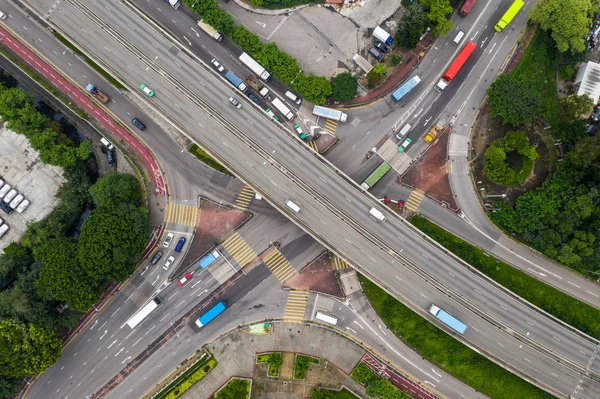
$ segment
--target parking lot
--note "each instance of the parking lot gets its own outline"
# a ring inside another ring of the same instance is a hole
[[[56,196],[57,191],[64,182],[61,168],[43,164],[39,159],[38,153],[31,148],[26,138],[11,131],[2,126],[0,130],[0,179],[14,188],[27,199],[31,204],[21,213],[14,211],[10,214],[0,210],[0,217],[10,228],[0,239],[0,251],[10,243],[19,239],[26,229],[27,222],[39,221],[48,215],[58,203]]]

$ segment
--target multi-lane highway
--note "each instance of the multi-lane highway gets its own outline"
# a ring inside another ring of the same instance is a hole
[[[229,105],[226,98],[234,93],[230,86],[215,79],[214,72],[186,53],[181,46],[167,40],[152,26],[115,0],[103,3],[70,1],[61,3],[48,14],[48,19],[113,70],[134,90],[141,82],[149,85],[158,94],[150,101],[162,113],[258,190],[276,206],[328,247],[333,249],[421,313],[432,301],[444,306],[471,327],[465,335],[465,340],[507,366],[535,379],[541,385],[561,396],[571,395],[580,382],[580,374],[595,376],[595,342],[548,318],[484,280],[441,252],[389,213],[386,223],[379,223],[368,217],[368,210],[373,206],[383,208],[352,184],[332,167],[311,153],[297,140],[254,110],[248,101],[240,111]],[[284,208],[283,202],[290,198],[302,207],[297,216]],[[584,377],[585,388],[579,395],[598,393],[596,383]],[[51,10],[49,0],[44,6]]]

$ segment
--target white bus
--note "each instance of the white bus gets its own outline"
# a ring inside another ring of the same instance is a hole
[[[335,325],[337,324],[337,319],[333,317],[329,316],[319,312],[317,312],[315,318],[322,321],[330,324]]]
[[[282,101],[277,98],[276,98],[272,100],[272,105],[284,115],[289,121],[294,120],[295,116],[291,111]]]
[[[160,306],[162,305],[162,301],[160,297],[156,296],[147,304],[132,317],[126,322],[132,329],[138,325],[151,313]]]
[[[271,78],[271,74],[262,66],[255,60],[251,56],[244,52],[240,55],[239,59],[255,74],[265,81],[267,81]]]

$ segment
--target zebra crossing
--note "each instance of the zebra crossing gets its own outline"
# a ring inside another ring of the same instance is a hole
[[[323,128],[326,132],[334,136],[337,129],[338,123],[339,122],[329,119],[327,121],[326,119],[325,125]]]
[[[196,226],[197,224],[199,209],[198,207],[168,202],[166,205],[166,211],[165,218],[167,223],[177,224],[191,226]]]
[[[342,259],[336,256],[336,257],[333,258],[334,269],[337,270],[342,270],[350,267],[349,266],[343,259]]]
[[[242,210],[247,210],[255,194],[254,190],[249,186],[244,186],[243,188],[236,199],[234,207],[235,207]]]
[[[425,194],[424,192],[418,189],[414,189],[411,193],[405,204],[405,208],[406,208],[411,211],[415,212],[424,198]]]
[[[282,283],[289,278],[295,273],[295,270],[289,261],[276,249],[263,260],[269,269],[278,280]]]
[[[290,291],[286,304],[284,311],[283,317],[284,321],[301,323],[304,319],[304,314],[307,306],[309,291]]]
[[[238,264],[243,267],[252,260],[257,257],[255,253],[248,245],[245,241],[237,232],[233,232],[222,244],[222,245]]]

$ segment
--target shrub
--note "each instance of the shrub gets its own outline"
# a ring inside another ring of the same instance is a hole
[[[387,70],[386,66],[380,63],[379,63],[375,65],[375,66],[367,75],[367,84],[368,88],[374,88],[387,74]]]
[[[390,62],[392,66],[396,66],[400,64],[402,62],[403,58],[401,55],[397,55],[395,54],[391,56]]]
[[[559,68],[559,76],[562,80],[567,81],[571,80],[573,75],[574,71],[573,67],[570,65],[561,65]]]
[[[347,101],[351,100],[355,97],[357,90],[358,85],[357,83],[357,79],[349,73],[345,72],[337,75],[332,82],[332,89],[333,99],[336,101]]]
[[[305,379],[307,371],[311,363],[319,364],[319,359],[313,357],[297,354],[295,360],[294,375],[294,379]]]

